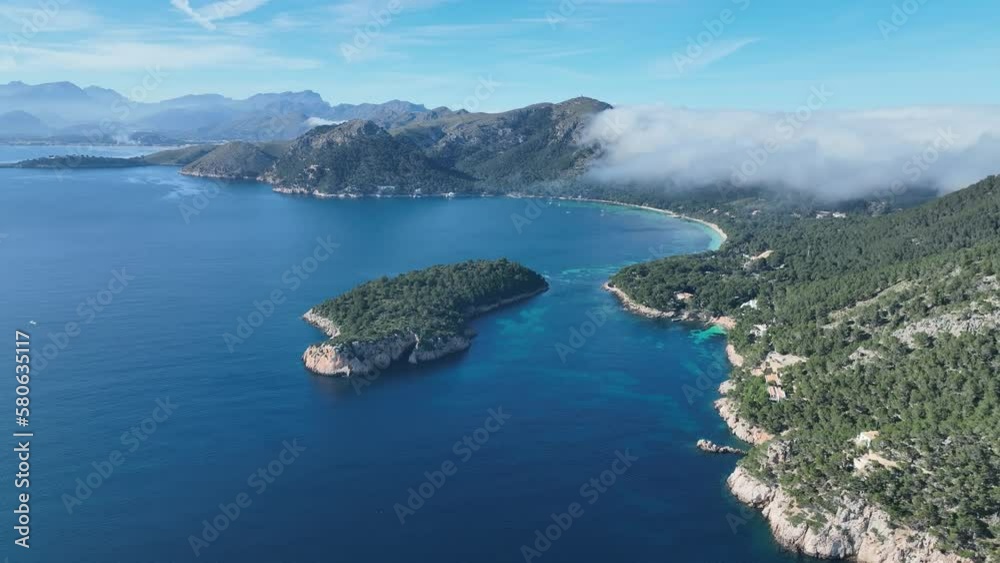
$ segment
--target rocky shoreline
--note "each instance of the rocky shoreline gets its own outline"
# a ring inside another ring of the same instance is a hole
[[[740,501],[762,511],[777,542],[787,549],[815,557],[845,559],[851,558],[864,563],[972,563],[972,561],[954,554],[946,554],[936,549],[936,541],[927,535],[902,528],[894,528],[887,513],[871,506],[858,499],[842,498],[835,513],[828,515],[823,523],[809,522],[809,514],[799,509],[793,498],[778,486],[773,486],[753,476],[744,467],[737,467],[727,480],[727,486]]]
[[[405,357],[407,362],[414,365],[433,361],[468,349],[471,345],[471,336],[455,335],[424,340],[415,332],[395,334],[381,339],[334,344],[329,341],[309,346],[303,355],[303,361],[307,369],[319,375],[349,377],[375,375]],[[537,291],[521,294],[467,311],[467,316],[471,318],[510,304],[526,300],[547,291],[547,286]],[[332,321],[315,313],[311,308],[302,316],[308,323],[321,330],[332,339],[340,335],[340,328]]]
[[[747,452],[741,449],[728,446],[720,446],[708,440],[703,439],[699,439],[696,444],[697,448],[707,453],[722,454],[730,454],[745,455]]]
[[[625,309],[635,314],[653,319],[668,319],[685,322],[691,322],[707,324],[721,328],[726,331],[731,330],[735,327],[735,321],[729,317],[715,317],[702,313],[685,312],[679,315],[672,311],[664,311],[643,305],[635,301],[622,290],[606,282],[601,288],[617,297]],[[730,350],[727,346],[727,353],[731,361],[737,358],[742,366],[743,358],[735,353],[735,347]]]
[[[727,480],[727,486],[738,500],[761,511],[768,522],[775,540],[786,549],[811,556],[830,559],[851,559],[864,563],[974,563],[968,559],[936,549],[937,540],[928,534],[893,526],[887,513],[856,498],[841,498],[834,514],[828,514],[822,524],[809,520],[809,514],[798,507],[791,495],[778,486],[759,479],[742,466],[738,466]],[[756,446],[771,442],[768,448],[769,463],[781,463],[786,446],[773,435],[740,417],[736,403],[727,395],[734,385],[730,378],[719,386],[721,397],[713,404],[733,434],[740,439]],[[689,314],[682,316],[648,307],[634,301],[623,291],[606,283],[603,288],[615,295],[629,311],[650,318],[669,318],[674,320],[697,321],[732,330],[732,319]],[[735,448],[725,448],[700,439],[697,445],[702,450],[715,453],[734,453]],[[727,358],[736,369],[742,367],[745,361],[732,344],[727,344]]]

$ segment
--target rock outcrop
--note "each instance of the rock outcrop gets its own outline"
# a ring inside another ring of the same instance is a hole
[[[717,400],[714,404],[715,407],[734,435],[746,442],[756,445],[761,444],[773,438],[773,435],[760,428],[756,427],[739,417],[737,407],[734,401],[726,396]]]
[[[609,284],[610,283],[604,283],[603,288],[617,297],[620,301],[626,310],[644,317],[656,319],[674,319],[675,313],[671,311],[664,311],[643,305],[631,299],[624,291]]]
[[[704,439],[699,439],[696,444],[699,449],[708,453],[727,454],[736,454],[743,455],[747,453],[743,450],[728,446],[720,446],[711,441]]]
[[[738,467],[728,479],[727,484],[734,495],[742,502],[762,510],[777,541],[788,549],[813,556],[827,558],[853,558],[863,563],[972,563],[968,559],[938,551],[935,540],[926,535],[906,529],[895,529],[890,526],[888,514],[857,499],[842,498],[834,513],[815,517],[799,509],[793,498],[779,487],[771,485],[754,476],[743,467]]]
[[[334,344],[329,341],[310,346],[303,355],[303,360],[307,368],[315,373],[323,375],[348,377],[373,374],[385,369],[405,356],[410,364],[432,361],[467,349],[471,343],[468,337],[454,336],[422,341],[417,334],[397,334],[391,337],[371,341]],[[332,339],[340,335],[340,328],[330,320],[314,313],[311,308],[303,317],[306,321],[323,331]]]

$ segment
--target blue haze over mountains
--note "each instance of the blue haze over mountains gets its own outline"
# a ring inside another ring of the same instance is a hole
[[[367,119],[386,126],[402,117],[429,113],[424,105],[395,100],[379,104],[330,104],[313,91],[256,94],[240,101],[215,94],[189,95],[157,102],[134,101],[113,90],[94,86],[82,88],[70,82],[60,82],[32,85],[17,81],[0,85],[0,140],[13,141],[95,142],[156,144],[183,141],[292,139],[315,126],[354,119]],[[438,108],[438,112],[450,112],[445,108]]]

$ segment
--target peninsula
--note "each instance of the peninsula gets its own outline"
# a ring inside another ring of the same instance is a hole
[[[431,361],[468,349],[472,333],[468,326],[470,319],[493,309],[527,299],[548,290],[548,284],[541,275],[515,262],[501,259],[468,261],[452,265],[440,265],[390,278],[385,277],[365,283],[348,292],[314,307],[304,315],[304,319],[329,335],[329,340],[309,347],[303,357],[306,368],[320,375],[349,377],[376,373],[403,359],[413,364]]]
[[[949,563],[1000,560],[1000,520],[997,516],[1000,407],[996,375],[1000,318],[1000,225],[1000,177],[992,176],[954,193],[905,209],[874,215],[799,210],[763,202],[733,200],[686,208],[684,212],[722,221],[730,238],[716,252],[668,257],[623,268],[606,285],[631,311],[647,316],[725,325],[732,378],[721,385],[716,408],[736,436],[753,446],[726,483],[738,499],[763,511],[778,542],[790,550],[825,558],[849,558],[864,562],[901,561]]]

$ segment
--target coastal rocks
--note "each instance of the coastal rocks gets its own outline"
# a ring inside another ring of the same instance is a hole
[[[854,499],[841,498],[835,511],[816,518],[798,508],[793,498],[779,487],[770,485],[752,475],[744,467],[738,467],[727,480],[728,487],[739,500],[762,511],[779,543],[789,549],[809,555],[826,558],[854,558],[863,563],[972,563],[967,559],[941,552],[936,549],[936,540],[926,535],[905,529],[892,529],[887,513]]]
[[[713,404],[734,435],[746,442],[756,445],[763,443],[773,438],[773,435],[760,428],[754,426],[739,417],[735,403],[729,397],[722,397]]]
[[[416,347],[417,338],[414,334],[406,335],[400,334],[392,337],[372,341],[344,343],[335,345],[329,342],[310,346],[303,355],[303,360],[307,368],[318,374],[332,376],[343,376],[348,377],[373,374],[386,368]],[[416,359],[410,363],[416,363]]]
[[[728,446],[720,446],[711,441],[703,439],[699,439],[696,444],[699,449],[708,453],[725,454],[733,454],[746,455],[745,451],[740,449]]]
[[[726,351],[727,357],[732,365],[738,368],[743,366],[745,362],[744,357],[737,352],[735,346],[730,343],[726,347]]]
[[[303,319],[313,326],[321,330],[330,338],[336,338],[340,333],[340,329],[338,326],[328,319],[315,313],[312,308],[303,315]]]
[[[459,336],[453,336],[448,338],[438,338],[431,342],[426,344],[418,338],[416,345],[409,356],[408,360],[410,364],[415,364],[439,359],[445,356],[466,350],[471,345],[471,341],[467,338]]]
[[[320,375],[349,377],[370,375],[385,369],[405,357],[409,364],[415,364],[436,360],[451,354],[466,350],[472,343],[467,337],[455,336],[422,341],[415,333],[406,335],[400,334],[391,337],[370,341],[357,341],[348,343],[334,344],[327,342],[310,346],[303,355],[303,361],[308,369]]]
[[[634,301],[623,291],[605,282],[603,289],[615,295],[626,309],[631,312],[649,318],[657,319],[672,318],[676,315],[674,312],[663,311],[640,304]]]

